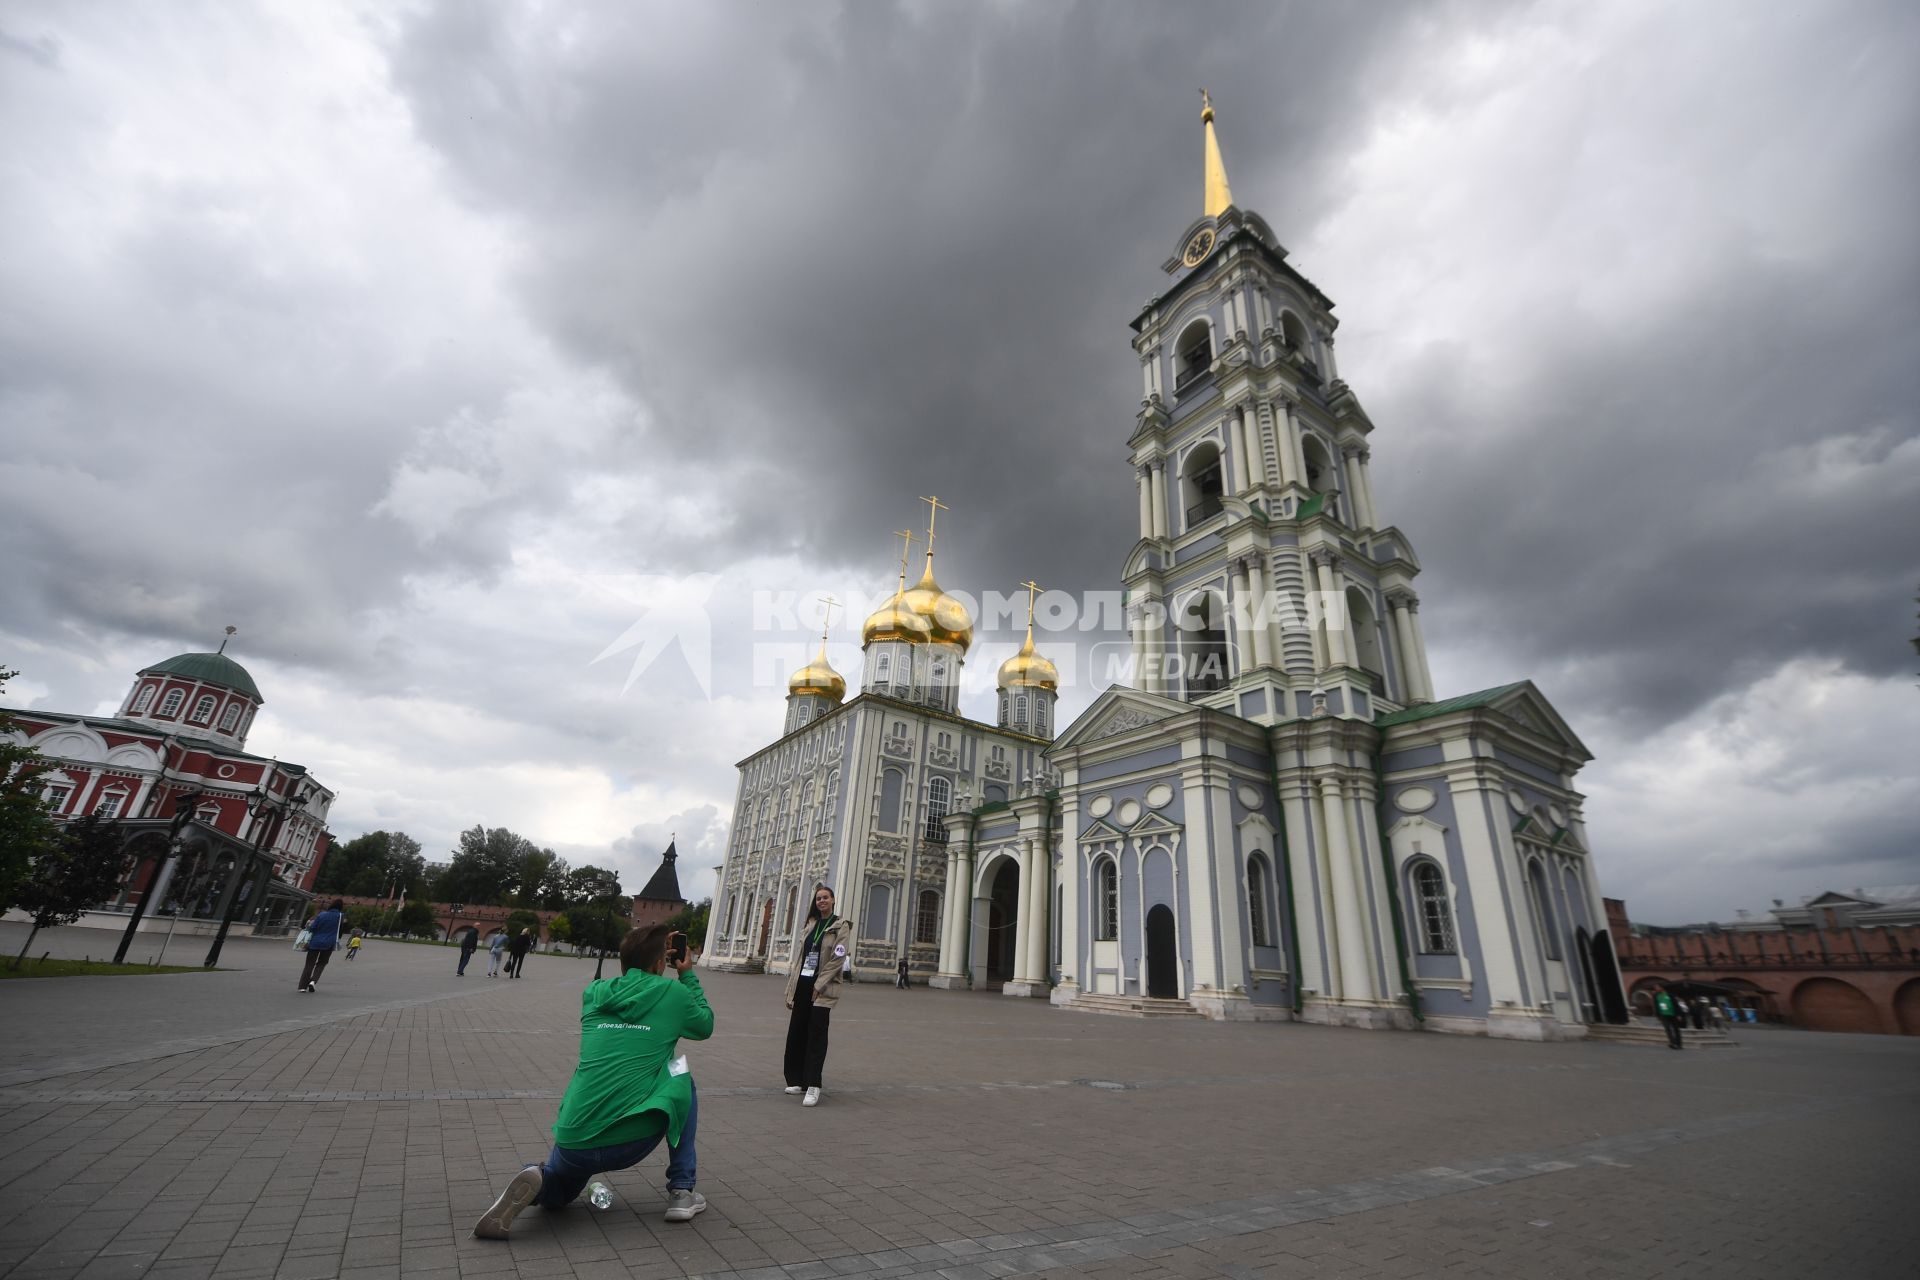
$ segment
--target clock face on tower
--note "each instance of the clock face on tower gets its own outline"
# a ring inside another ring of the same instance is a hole
[[[1211,251],[1215,244],[1215,232],[1209,228],[1203,228],[1194,234],[1187,244],[1183,256],[1183,261],[1188,268],[1198,265]]]

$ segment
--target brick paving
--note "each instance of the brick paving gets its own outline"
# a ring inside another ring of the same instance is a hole
[[[451,951],[371,942],[358,962],[333,964],[313,997],[291,991],[297,963],[284,945],[240,940],[221,974],[0,982],[0,1277],[46,1277],[620,1277],[746,1280],[865,1277],[1707,1276],[1908,1276],[1919,1270],[1920,1040],[1751,1030],[1738,1050],[1709,1054],[1601,1044],[1539,1045],[1284,1025],[1238,1026],[1093,1017],[988,995],[857,986],[836,1014],[824,1105],[804,1111],[778,1088],[784,1016],[779,978],[702,974],[719,1019],[715,1039],[688,1048],[701,1089],[700,1184],[712,1207],[689,1225],[661,1220],[664,1153],[610,1179],[620,1198],[611,1210],[523,1213],[509,1243],[472,1240],[470,1225],[512,1171],[543,1153],[576,1047],[577,992],[592,963],[535,955],[522,982],[485,979],[484,958],[457,980]],[[48,935],[58,954],[100,953],[101,936],[71,929]]]

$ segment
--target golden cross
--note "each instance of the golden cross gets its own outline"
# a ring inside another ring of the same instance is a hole
[[[935,526],[938,511],[942,509],[950,509],[935,496],[929,496],[923,495],[920,500],[928,503],[930,508],[929,519],[928,554],[930,558],[933,553],[933,545],[935,537]]]
[[[1209,92],[1204,88],[1200,89],[1203,99],[1203,110],[1211,110],[1212,106]]]
[[[918,539],[908,530],[900,531],[894,531],[895,535],[903,538],[903,544],[900,573],[900,590],[904,592],[904,582],[907,572],[910,555],[911,544]]]
[[[1036,581],[1029,580],[1019,584],[1029,591],[1029,606],[1028,627],[1030,632],[1033,623],[1035,608],[1036,593],[1042,589]]]
[[[840,603],[829,594],[818,599],[825,607],[825,614],[823,618],[823,624],[822,643],[824,644],[830,629],[831,611]]]

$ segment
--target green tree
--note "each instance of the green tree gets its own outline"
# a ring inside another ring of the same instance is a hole
[[[397,912],[397,931],[406,936],[438,937],[439,927],[433,908],[429,903],[421,901],[410,901]]]
[[[706,899],[696,904],[688,904],[667,921],[668,927],[676,931],[685,932],[688,936],[690,948],[703,951],[707,933],[712,899]]]
[[[549,849],[534,848],[530,846],[521,857],[519,872],[519,887],[514,905],[527,908],[561,910],[567,905],[566,893],[570,872],[567,862]]]
[[[630,920],[602,906],[586,906],[573,909],[569,912],[576,944],[594,951],[615,952],[631,926]]]
[[[364,897],[380,897],[403,892],[410,898],[426,899],[428,886],[420,844],[402,832],[374,831],[338,846],[328,854],[314,885],[318,894],[345,894]]]
[[[522,929],[531,929],[536,941],[541,936],[542,930],[539,916],[534,911],[521,909],[510,913],[505,923],[505,929],[510,939],[518,936]]]
[[[71,822],[52,844],[34,857],[16,892],[16,904],[32,917],[32,927],[13,967],[18,968],[40,929],[73,923],[88,909],[110,896],[124,873],[124,857],[115,827],[91,814]]]
[[[563,912],[550,920],[547,927],[549,939],[555,943],[564,944],[572,940],[573,930],[569,915]]]
[[[37,751],[10,738],[17,724],[4,710],[0,710],[0,912],[21,902],[16,893],[34,860],[58,846],[61,831],[41,799],[42,777],[51,765]],[[17,671],[0,667],[0,692]]]
[[[484,905],[505,905],[519,894],[529,854],[541,853],[532,842],[504,828],[489,829],[477,825],[461,834],[459,846],[453,853],[448,867],[434,882],[432,889],[435,900]]]

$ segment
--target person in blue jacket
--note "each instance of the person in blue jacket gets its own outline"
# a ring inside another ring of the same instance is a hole
[[[344,901],[336,898],[327,908],[314,917],[306,926],[309,935],[303,967],[297,990],[308,993],[315,993],[318,978],[339,943],[339,937],[343,924]]]

